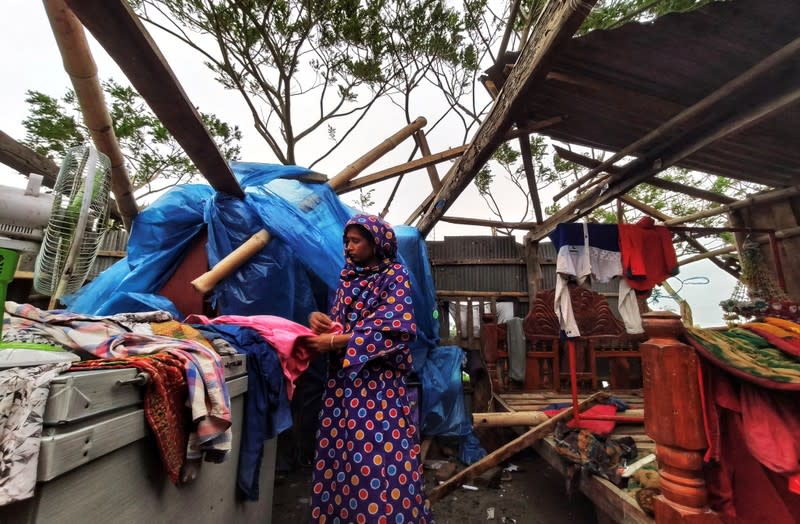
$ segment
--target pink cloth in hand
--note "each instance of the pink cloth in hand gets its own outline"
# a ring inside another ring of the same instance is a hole
[[[225,324],[251,328],[258,332],[267,342],[275,348],[287,382],[287,389],[288,397],[291,401],[295,387],[294,382],[308,367],[311,361],[316,355],[306,343],[309,338],[317,336],[310,328],[281,317],[266,315],[245,316],[229,315],[220,316],[212,319],[202,315],[191,315],[185,319],[183,323],[196,324]],[[330,334],[341,334],[343,330],[341,323],[333,322],[333,329]]]

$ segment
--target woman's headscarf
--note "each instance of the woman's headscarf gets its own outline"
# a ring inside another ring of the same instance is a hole
[[[360,226],[374,242],[376,256],[380,261],[377,266],[361,267],[354,265],[349,258],[340,275],[340,282],[330,317],[342,324],[347,332],[353,333],[342,360],[342,367],[356,366],[355,371],[372,359],[391,356],[390,360],[399,369],[410,368],[411,360],[408,344],[416,338],[416,326],[412,300],[409,275],[406,267],[397,260],[397,240],[392,227],[376,216],[360,214],[350,219],[345,226],[345,230],[352,225]]]

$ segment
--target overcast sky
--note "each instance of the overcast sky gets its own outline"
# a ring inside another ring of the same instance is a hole
[[[3,50],[3,80],[0,84],[0,129],[18,140],[25,139],[22,121],[26,116],[25,91],[30,89],[61,97],[70,85],[65,72],[41,2],[29,0],[3,0],[4,16],[0,18],[0,44]],[[250,114],[237,92],[224,90],[211,76],[195,53],[156,29],[148,28],[192,102],[203,112],[213,113],[225,121],[239,125],[243,134],[241,159],[246,161],[275,162],[274,156],[253,128]],[[397,109],[387,104],[367,117],[344,146],[314,168],[331,177],[405,124]],[[705,325],[720,325],[719,301],[730,296],[735,280],[708,262],[699,262],[684,268],[680,278],[703,276],[711,279],[708,285],[684,287],[682,294],[692,306],[696,322]],[[422,170],[405,176],[386,219],[394,223],[402,223],[430,190],[427,173]],[[451,216],[465,216],[477,218],[494,218],[471,184],[447,213]],[[101,80],[111,77],[122,83],[128,82],[116,65],[87,32]],[[460,144],[461,132],[459,127],[444,125],[429,134],[430,147],[434,153]],[[499,200],[508,212],[505,219],[515,221],[521,218],[523,203],[509,185],[498,185]],[[428,239],[440,239],[444,236],[489,234],[488,229],[442,223],[429,235]],[[405,162],[414,144],[409,140],[364,173],[368,173]],[[375,186],[375,205],[370,211],[377,213],[382,210],[394,182],[386,182]],[[416,116],[426,116],[431,122],[437,101],[423,97],[415,101]],[[18,185],[19,179],[11,169],[0,163],[0,185]],[[323,133],[310,147],[325,150],[330,147]],[[440,177],[445,173],[450,163],[439,164]],[[351,205],[356,193],[342,196]],[[487,96],[482,86],[476,86],[478,96]],[[672,280],[673,287],[680,287],[680,282]],[[670,305],[667,299],[662,305]]]

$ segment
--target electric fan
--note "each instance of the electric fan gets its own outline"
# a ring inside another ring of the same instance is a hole
[[[88,145],[68,149],[62,163],[53,192],[53,205],[40,250],[35,262],[33,286],[38,292],[51,296],[50,309],[54,307],[60,297],[76,291],[83,285],[98,251],[108,218],[108,198],[110,183],[110,162],[107,156]]]

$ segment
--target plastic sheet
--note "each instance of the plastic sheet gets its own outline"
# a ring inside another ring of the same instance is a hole
[[[471,432],[472,425],[465,408],[463,396],[462,374],[463,350],[458,346],[439,346],[428,353],[425,366],[418,371],[423,390],[421,409],[422,433],[426,435],[461,436]]]
[[[304,324],[311,310],[328,310],[344,262],[342,227],[356,211],[343,204],[327,184],[307,183],[296,179],[312,172],[301,167],[235,162],[230,166],[245,191],[245,199],[238,199],[216,192],[207,185],[188,184],[174,187],[136,217],[128,246],[128,255],[74,295],[63,299],[71,311],[100,315],[156,309],[170,310],[179,320],[189,313],[177,311],[172,303],[158,293],[178,266],[194,239],[206,228],[208,232],[207,255],[212,266],[260,229],[266,228],[272,238],[268,246],[213,289],[212,300],[222,314],[252,315],[259,314],[277,315]],[[423,385],[423,431],[429,434],[467,435],[472,427],[464,411],[461,383],[461,349],[454,346],[437,348],[439,325],[436,315],[435,290],[424,240],[414,227],[396,226],[400,257],[409,269],[419,336],[411,348],[417,373]]]

